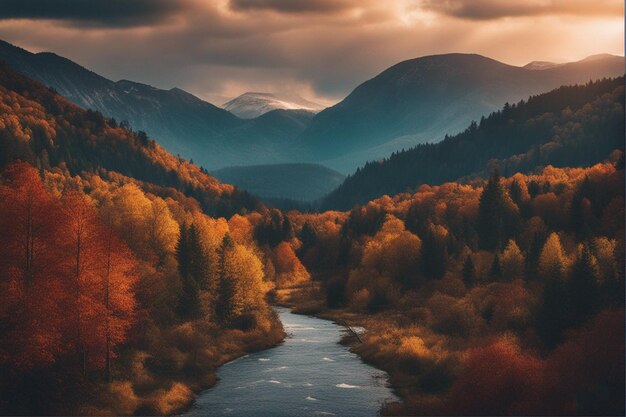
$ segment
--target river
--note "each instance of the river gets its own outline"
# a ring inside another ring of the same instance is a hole
[[[359,357],[338,343],[344,333],[344,328],[330,321],[291,313],[288,309],[276,308],[287,334],[285,342],[276,347],[239,358],[222,366],[218,371],[219,381],[214,387],[199,394],[192,408],[183,416],[240,416],[244,417],[313,416],[325,416],[358,417],[378,415],[383,400],[396,400],[388,385],[385,373],[362,362]]]

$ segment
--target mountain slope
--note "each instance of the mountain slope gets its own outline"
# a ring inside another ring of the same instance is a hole
[[[279,109],[286,110],[305,110],[313,112],[317,112],[323,109],[321,105],[311,102],[300,97],[280,97],[274,94],[268,93],[247,92],[229,101],[223,105],[224,109],[243,119],[250,119],[258,117],[270,111]]]
[[[43,169],[56,169],[67,170],[72,175],[88,172],[111,178],[126,177],[128,181],[140,181],[154,193],[166,196],[179,193],[197,200],[208,215],[229,216],[235,213],[262,208],[256,199],[232,186],[220,183],[196,166],[170,154],[144,134],[133,132],[104,117],[100,113],[80,108],[41,84],[13,71],[4,65],[0,65],[0,160],[0,167],[19,159]]]
[[[439,143],[419,145],[409,150],[396,153],[382,161],[368,163],[351,176],[336,190],[324,199],[323,209],[348,209],[356,204],[365,202],[384,194],[393,195],[425,184],[434,185],[468,176],[483,174],[497,166],[505,176],[519,172],[528,172],[538,167],[549,165],[562,166],[574,166],[589,165],[606,159],[614,148],[624,148],[624,77],[579,86],[562,87],[554,91],[533,97],[516,105],[509,106],[482,119],[479,124],[473,123],[463,133],[450,137]]]
[[[261,198],[274,199],[288,199],[300,201],[313,201],[322,197],[338,186],[345,178],[342,174],[318,164],[277,164],[275,165],[264,165],[229,167],[212,172],[215,177],[224,182],[235,185]]]
[[[303,131],[302,123],[307,124],[311,117],[299,111],[290,114],[282,113],[258,120],[242,120],[229,112],[204,101],[180,89],[162,90],[148,85],[125,80],[113,82],[67,59],[51,53],[34,54],[0,40],[0,60],[5,62],[16,71],[55,89],[62,95],[81,107],[96,110],[119,121],[127,120],[133,129],[144,131],[171,152],[187,158],[193,158],[197,163],[212,169],[233,165],[283,162],[289,159],[289,150],[284,147],[286,137],[291,140]]]
[[[195,142],[187,139],[195,135],[199,138],[217,134],[240,123],[237,117],[180,89],[162,90],[143,84],[125,80],[114,82],[98,75],[67,59],[52,53],[42,53],[34,54],[0,40],[0,58],[18,72],[54,88],[62,95],[81,107],[97,110],[106,116],[115,118],[119,121],[128,120],[134,129],[146,131],[149,135],[158,138],[161,144],[173,152],[185,155],[195,149]]]
[[[624,73],[624,58],[609,55],[562,65],[540,71],[508,65],[479,55],[469,54],[447,54],[423,57],[399,63],[359,86],[341,102],[319,113],[298,140],[303,153],[310,156],[310,160],[321,162],[342,172],[350,171],[366,161],[383,157],[395,151],[422,143],[440,141],[444,135],[459,132],[472,121],[499,108],[506,102],[513,102],[563,85],[583,82],[608,76],[618,76]]]

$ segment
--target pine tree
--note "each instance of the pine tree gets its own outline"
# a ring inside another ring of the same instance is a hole
[[[502,277],[502,269],[500,260],[500,256],[497,252],[494,257],[494,259],[491,266],[490,275],[494,280],[500,280]]]
[[[181,294],[179,300],[178,313],[182,319],[195,320],[201,317],[202,312],[200,296],[199,292],[200,288],[196,279],[193,275],[195,259],[191,249],[191,244],[192,240],[190,234],[191,226],[189,229],[186,225],[182,225],[178,242],[176,247],[176,251],[182,285]]]
[[[493,250],[501,246],[515,231],[516,225],[519,215],[519,210],[512,201],[501,181],[497,169],[490,178],[481,195],[479,205],[478,230],[481,247],[488,250]]]
[[[539,260],[544,243],[544,237],[542,233],[534,233],[528,249],[526,253],[525,272],[527,279],[535,279],[538,273],[538,268]]]
[[[555,346],[561,339],[561,333],[566,326],[567,318],[567,299],[565,286],[561,279],[552,276],[545,284],[536,318],[535,326],[538,334],[546,346],[550,348]]]
[[[442,226],[436,226],[431,224],[430,226],[424,235],[422,242],[422,261],[421,263],[424,274],[428,277],[439,279],[444,276],[446,269],[448,257],[447,246],[447,230]]]
[[[211,289],[210,266],[210,260],[208,254],[204,248],[199,229],[193,224],[189,227],[187,239],[188,239],[189,263],[189,272],[190,276],[195,282],[199,289],[207,291]]]
[[[233,277],[229,276],[227,268],[227,259],[228,253],[234,246],[233,242],[229,234],[226,234],[218,251],[219,263],[219,277],[217,297],[215,309],[215,314],[221,324],[229,324],[233,317],[235,290],[236,292],[235,284]]]
[[[464,262],[462,272],[463,280],[466,286],[469,287],[474,285],[476,277],[476,273],[472,258],[469,254]]]
[[[599,302],[598,277],[598,269],[596,261],[590,250],[588,245],[584,245],[572,269],[571,279],[568,282],[569,304],[569,313],[570,317],[569,324],[573,326],[579,325],[589,319],[596,311]]]

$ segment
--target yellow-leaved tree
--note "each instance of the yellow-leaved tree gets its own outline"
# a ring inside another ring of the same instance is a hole
[[[553,278],[556,279],[561,279],[565,271],[566,260],[558,233],[550,233],[550,235],[544,245],[539,258],[538,272],[541,278],[545,280]]]
[[[511,239],[508,243],[502,254],[501,259],[502,270],[504,278],[510,280],[514,279],[522,275],[524,271],[524,263],[525,259],[523,254],[515,241]]]

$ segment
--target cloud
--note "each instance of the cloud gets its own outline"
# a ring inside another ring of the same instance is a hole
[[[0,38],[34,52],[51,51],[68,58],[110,79],[130,79],[163,88],[179,87],[218,104],[247,91],[293,92],[314,101],[335,102],[341,99],[359,84],[400,61],[425,55],[454,52],[479,53],[510,64],[523,65],[533,60],[572,61],[600,52],[623,54],[623,20],[621,16],[583,15],[563,17],[564,3],[551,1],[560,8],[542,11],[513,8],[534,3],[538,0],[500,0],[497,11],[477,13],[490,3],[486,0],[448,1],[435,10],[435,0],[345,0],[337,2],[318,0],[228,0],[178,0],[175,8],[162,0],[126,0],[136,5],[144,1],[149,4],[138,12],[116,1],[83,0],[97,9],[74,9],[66,6],[64,11],[46,12],[45,8],[27,14],[25,5],[18,14],[14,6],[8,12],[0,0]],[[109,4],[116,4],[126,12],[106,10]],[[448,9],[456,4],[456,14],[465,16],[461,19]],[[497,18],[516,14],[516,18],[506,19]],[[233,8],[236,1],[245,8]],[[466,8],[475,3],[475,11]],[[580,5],[582,0],[568,0]],[[40,4],[44,0],[29,0]]]
[[[301,13],[331,13],[343,11],[354,7],[359,2],[344,0],[230,0],[230,6],[232,10],[239,11],[264,10],[280,13],[296,14]]]
[[[53,20],[60,20],[76,26],[121,27],[140,26],[152,24],[171,17],[175,13],[183,10],[189,6],[188,0],[16,0],[0,0],[0,20],[10,19]]]
[[[485,0],[424,0],[421,6],[426,9],[455,17],[473,20],[488,20],[506,17],[518,17],[548,15],[602,16],[623,16],[623,5],[621,1],[611,0]]]

